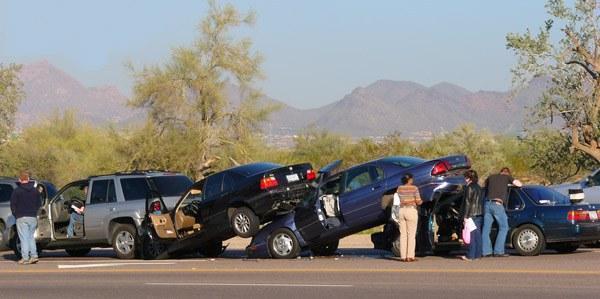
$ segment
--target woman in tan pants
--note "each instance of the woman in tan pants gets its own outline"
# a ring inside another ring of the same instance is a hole
[[[418,220],[418,206],[422,204],[422,199],[421,201],[419,190],[413,183],[413,178],[412,174],[408,173],[402,177],[402,185],[397,188],[396,194],[398,195],[400,208],[399,211],[398,219],[400,230],[400,245],[401,261],[408,262],[412,262],[416,261],[415,257],[416,235]]]

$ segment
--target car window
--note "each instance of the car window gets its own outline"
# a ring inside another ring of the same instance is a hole
[[[72,185],[63,190],[59,197],[58,202],[62,201],[65,202],[69,202],[73,200],[77,200],[83,202],[87,201],[86,200],[86,195],[84,189],[84,185]]]
[[[571,203],[568,197],[552,189],[539,186],[541,187],[531,187],[523,189],[526,194],[537,204],[542,205],[567,205]]]
[[[207,178],[206,183],[204,189],[204,195],[206,198],[210,198],[220,193],[222,189],[222,184],[224,176],[225,173],[221,172],[210,176]]]
[[[9,184],[0,184],[0,202],[5,202],[9,201],[13,191],[13,187]]]
[[[222,186],[223,192],[226,192],[231,191],[237,189],[240,183],[244,178],[243,176],[236,173],[231,172],[227,172],[224,177]]]
[[[594,175],[589,177],[589,179],[587,183],[587,186],[590,187],[596,186],[600,186],[600,171],[599,171]]]
[[[116,197],[114,184],[113,180],[97,180],[92,182],[92,188],[90,200],[90,204],[96,204],[116,202]]]
[[[125,201],[141,200],[145,200],[151,194],[149,185],[145,177],[139,177],[137,178],[124,178],[120,179],[120,181]]]
[[[178,208],[180,209],[185,207],[194,202],[201,202],[203,199],[203,194],[201,190],[196,188],[191,188],[188,192],[184,197],[184,198],[181,202]]]
[[[374,166],[370,166],[370,168],[373,182],[374,181],[378,181],[383,179],[384,177],[384,173],[382,168]]]
[[[511,189],[509,195],[507,210],[520,210],[524,208],[524,203],[521,197],[521,196],[520,192],[516,189]]]
[[[156,187],[161,196],[166,197],[180,197],[190,188],[193,183],[191,179],[185,176],[181,175],[169,175],[167,176],[162,176],[152,177],[151,179]]]
[[[372,183],[370,172],[369,174],[370,167],[366,166],[362,166],[348,171],[346,179],[345,192],[355,190]]]

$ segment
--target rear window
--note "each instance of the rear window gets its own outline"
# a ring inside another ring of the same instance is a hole
[[[568,197],[552,189],[539,186],[541,187],[531,187],[523,188],[524,192],[537,204],[542,205],[561,205],[570,204],[570,201]]]
[[[126,178],[120,179],[122,189],[125,201],[140,200],[145,200],[147,196],[150,196],[150,190],[149,186],[145,177],[141,177],[137,178]]]
[[[0,202],[5,202],[9,201],[12,194],[13,189],[11,185],[9,184],[0,184]]]
[[[192,186],[193,182],[190,178],[185,176],[179,175],[177,176],[166,176],[152,177],[152,180],[162,197],[180,197]]]
[[[272,163],[252,163],[254,164],[250,164],[233,168],[229,170],[231,171],[244,176],[247,177],[263,172],[274,169],[282,167],[283,166],[278,164]]]
[[[413,157],[391,157],[387,158],[384,158],[382,161],[396,165],[404,168],[408,168],[425,162],[425,160],[419,158]]]

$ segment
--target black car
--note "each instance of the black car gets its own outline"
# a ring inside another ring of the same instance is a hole
[[[162,253],[168,253],[200,249],[204,255],[211,256],[220,254],[222,241],[237,235],[245,238],[253,236],[258,232],[260,224],[269,222],[277,215],[287,213],[295,208],[296,204],[312,189],[310,182],[316,178],[316,173],[308,163],[287,166],[271,163],[254,163],[233,168],[213,174],[194,184],[170,211],[166,209],[160,196],[149,199],[147,205],[146,226],[144,245],[145,256],[151,258],[156,257]]]

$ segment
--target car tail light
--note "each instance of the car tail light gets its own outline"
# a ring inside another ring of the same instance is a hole
[[[450,168],[450,164],[446,161],[440,161],[435,164],[431,172],[431,175],[434,176],[443,174],[447,172]]]
[[[316,172],[312,169],[308,169],[306,175],[307,180],[314,180],[316,177]]]
[[[162,211],[162,208],[160,202],[156,201],[152,203],[151,206],[150,210],[153,212],[158,212]]]
[[[278,182],[276,178],[273,176],[269,176],[271,177],[266,177],[261,179],[260,184],[260,189],[263,190],[269,189],[274,187],[278,186]]]
[[[577,210],[575,211],[570,211],[569,210],[567,219],[570,221],[589,221],[590,219],[590,212],[581,210]]]

